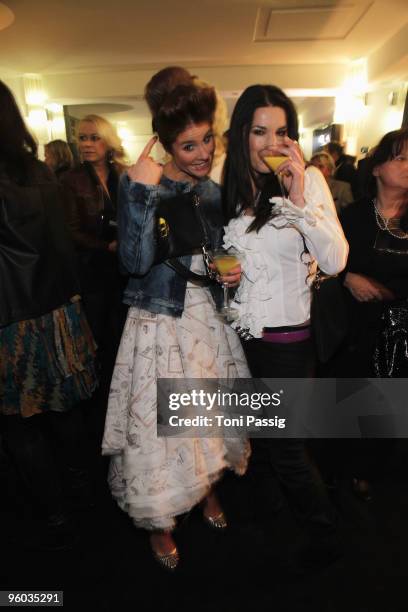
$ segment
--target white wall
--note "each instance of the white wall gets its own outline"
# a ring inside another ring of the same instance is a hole
[[[403,82],[392,85],[378,87],[367,95],[367,100],[366,115],[362,122],[357,143],[357,153],[361,156],[360,149],[365,146],[369,148],[376,145],[382,136],[388,132],[400,128],[401,126],[406,91],[406,87]],[[399,102],[395,105],[390,105],[389,99],[393,92],[397,92]],[[408,74],[406,80],[408,82]]]
[[[312,155],[313,143],[313,130],[316,126],[311,127],[303,129],[301,135],[299,142],[303,152],[305,160],[309,161]]]

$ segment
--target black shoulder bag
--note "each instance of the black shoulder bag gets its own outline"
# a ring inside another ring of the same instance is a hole
[[[312,295],[310,317],[312,334],[316,349],[318,360],[322,363],[327,363],[335,353],[347,335],[348,329],[348,318],[346,305],[343,290],[337,275],[326,275],[318,267],[311,288]],[[305,252],[309,252],[304,238],[302,235]]]
[[[202,286],[209,286],[213,281],[214,276],[209,267],[211,259],[209,254],[210,244],[206,226],[201,213],[199,195],[192,191],[159,201],[156,212],[156,249],[155,264],[164,263],[173,269],[184,278]],[[202,275],[192,272],[177,259],[182,256],[195,254],[199,252],[203,254],[207,274]]]
[[[331,276],[323,274],[318,268],[312,287],[311,318],[312,333],[314,340],[318,358],[320,362],[325,363],[331,358],[339,347],[346,336],[348,329],[348,319],[346,306],[342,287],[337,276]]]

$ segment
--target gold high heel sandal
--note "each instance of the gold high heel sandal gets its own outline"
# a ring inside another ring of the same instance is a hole
[[[152,552],[154,557],[159,564],[166,569],[170,571],[174,571],[177,567],[179,562],[179,555],[177,547],[173,547],[175,548],[169,553],[163,554],[156,551],[152,548]]]
[[[225,515],[223,511],[221,511],[218,515],[214,516],[208,516],[204,514],[204,519],[207,524],[211,527],[218,530],[223,530],[227,528],[228,524]]]

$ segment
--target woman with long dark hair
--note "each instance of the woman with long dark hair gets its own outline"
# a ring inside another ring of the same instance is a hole
[[[146,88],[146,98],[152,112],[153,128],[170,158],[164,166],[154,161],[150,154],[157,137],[151,139],[139,159],[122,178],[120,187],[119,248],[121,263],[131,276],[125,294],[125,301],[130,306],[113,376],[103,444],[103,454],[112,455],[109,478],[111,492],[121,508],[128,513],[136,525],[150,531],[150,543],[156,559],[168,569],[175,569],[180,559],[173,535],[177,517],[203,502],[203,517],[208,524],[218,529],[226,528],[226,520],[213,486],[227,466],[242,474],[246,468],[248,447],[244,440],[214,438],[166,438],[157,436],[157,382],[159,378],[230,378],[249,375],[238,337],[216,312],[216,304],[220,302],[220,287],[215,283],[205,286],[197,284],[195,275],[206,271],[203,256],[193,251],[180,259],[184,273],[165,263],[155,263],[157,240],[155,229],[157,207],[163,202],[193,192],[199,199],[200,214],[212,249],[219,247],[222,241],[221,189],[209,178],[215,147],[212,125],[217,99],[212,88],[194,84],[186,71],[170,67],[153,76]],[[232,286],[239,282],[240,268],[236,267],[222,278]]]
[[[69,544],[69,514],[52,446],[57,445],[63,458],[63,469],[76,494],[86,486],[85,449],[79,403],[91,396],[96,386],[94,359],[95,345],[81,306],[78,281],[75,270],[73,246],[65,225],[60,189],[47,167],[36,159],[37,146],[25,125],[11,91],[0,81],[0,282],[1,288],[0,321],[0,415],[6,450],[11,456],[34,503],[35,510],[45,524],[44,543],[56,547]],[[51,430],[54,439],[48,437]]]
[[[314,349],[310,328],[310,308],[311,300],[310,273],[316,263],[325,274],[336,274],[345,267],[348,250],[327,184],[319,171],[314,166],[306,169],[298,142],[298,124],[296,110],[291,100],[278,87],[270,85],[254,85],[246,89],[238,100],[234,109],[228,134],[228,149],[224,173],[224,210],[227,226],[224,238],[225,245],[235,247],[243,256],[243,275],[232,304],[240,314],[233,325],[242,336],[242,343],[252,376],[262,378],[300,378],[313,376],[315,360]],[[257,439],[253,440],[253,474],[260,476],[274,471],[302,521],[312,532],[326,535],[334,528],[314,480],[310,466],[305,458],[303,441],[296,439]],[[280,177],[271,172],[269,164],[273,164]]]

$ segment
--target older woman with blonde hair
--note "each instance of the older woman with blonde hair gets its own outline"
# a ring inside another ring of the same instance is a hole
[[[95,132],[107,147],[107,161],[115,166],[120,173],[126,169],[126,164],[125,153],[119,136],[114,126],[108,120],[101,116],[93,114],[88,114],[80,121],[77,127],[76,134],[81,160],[85,160],[90,150],[80,144],[86,141],[86,134],[93,127]]]
[[[119,342],[125,315],[121,301],[123,285],[119,272],[116,254],[117,245],[116,230],[117,193],[120,175],[126,167],[124,151],[119,137],[113,125],[101,116],[90,114],[82,118],[77,127],[76,135],[81,163],[63,176],[62,182],[66,188],[66,204],[68,221],[77,250],[82,294],[86,313],[101,353],[109,355],[112,362]]]

